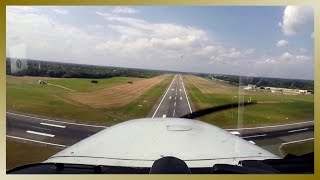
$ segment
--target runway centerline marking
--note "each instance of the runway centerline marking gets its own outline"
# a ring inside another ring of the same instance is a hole
[[[171,99],[171,96],[168,98]]]
[[[44,123],[39,123],[42,125],[48,126],[61,128],[65,128],[67,126],[63,126],[54,124]]]
[[[304,129],[300,129],[288,131],[289,133],[303,131],[308,130],[308,128],[302,128]]]
[[[6,137],[16,139],[28,141],[39,143],[44,144],[56,146],[63,147],[68,147],[65,145],[58,144],[52,143],[51,143],[40,141],[30,139],[18,137],[14,136],[6,135]]]
[[[157,108],[156,109],[156,110],[153,115],[152,117],[153,119],[156,114],[163,101],[166,96],[174,81],[176,77],[176,75],[175,75],[170,85],[162,99],[159,104]]]
[[[175,101],[174,106],[176,106],[176,102]]]
[[[180,100],[182,100],[182,97],[180,97]]]
[[[53,137],[56,135],[44,133],[28,130],[25,132],[32,134],[33,134],[44,136]]]
[[[175,108],[173,111],[173,118],[175,115]]]
[[[175,99],[176,101],[176,96]]]

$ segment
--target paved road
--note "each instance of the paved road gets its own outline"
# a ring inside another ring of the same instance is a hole
[[[164,117],[162,118],[171,117],[179,117],[183,115],[188,114],[192,112],[192,109],[190,104],[190,100],[188,97],[182,77],[180,74],[176,74],[178,75],[175,75],[169,86],[165,92],[152,109],[148,116],[153,118],[156,117]]]

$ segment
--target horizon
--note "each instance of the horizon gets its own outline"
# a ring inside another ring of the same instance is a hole
[[[159,71],[166,71],[174,73],[184,73],[189,74],[187,73],[200,74],[212,75],[231,76],[247,77],[262,78],[270,78],[275,79],[292,80],[296,80],[313,81],[314,83],[314,79],[302,79],[284,78],[275,77],[259,76],[250,76],[231,74],[222,74],[211,72],[201,72],[183,71],[176,71],[160,69],[146,69],[140,68],[128,67],[122,66],[124,67],[116,66],[97,65],[93,64],[83,64],[68,62],[62,62],[46,60],[32,59],[14,58],[11,59],[22,59],[25,60],[38,61],[52,63],[71,64],[77,65],[94,66],[104,67],[117,68],[129,69],[140,70]],[[6,57],[6,59],[10,59],[12,58],[10,57]]]

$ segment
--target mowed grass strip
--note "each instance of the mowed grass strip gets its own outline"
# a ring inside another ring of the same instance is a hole
[[[132,83],[128,83],[117,86],[114,86],[110,88],[105,88],[100,90],[83,93],[70,93],[68,98],[78,103],[89,106],[95,108],[99,108],[118,107],[129,103],[135,100],[146,92],[151,88],[155,86],[165,79],[168,75],[164,75],[146,79],[140,80]]]
[[[232,109],[211,114],[201,117],[200,120],[225,128],[237,128],[239,122],[245,127],[249,127],[267,125],[289,123],[294,122],[309,121],[314,119],[314,104],[313,95],[290,95],[276,94],[264,92],[252,92],[244,91],[244,101],[246,102],[250,100],[258,102],[257,104],[243,108],[243,115],[238,120],[238,108],[236,107]],[[234,91],[239,88],[235,86],[225,93],[221,90],[218,90],[219,86],[215,82],[211,84],[211,80],[197,81],[194,80],[202,77],[184,76],[187,90],[191,98],[194,107],[198,110],[211,107],[238,102],[238,91]],[[200,87],[208,89],[201,91]],[[232,85],[226,84],[225,88]],[[210,89],[210,93],[203,93],[209,91],[207,90]]]
[[[46,159],[64,149],[56,147],[47,145],[45,145],[36,143],[32,143],[20,141],[12,140],[14,139],[7,138],[6,143],[6,169],[8,170],[14,168],[18,166],[34,163],[39,163],[46,160]]]
[[[67,98],[71,92],[65,89],[53,86],[41,85],[36,84],[37,80],[45,78],[33,77],[28,77],[31,81],[20,80],[21,77],[7,77],[7,110],[55,118],[60,118],[67,119],[74,122],[80,122],[105,125],[108,126],[137,117],[146,117],[152,107],[165,90],[172,79],[173,75],[164,75],[161,82],[151,87],[140,96],[138,95],[126,104],[119,106],[115,106],[111,105],[103,108],[95,108],[75,102]],[[122,85],[128,85],[128,79],[133,79],[133,84],[144,79],[138,78],[109,78],[107,79],[99,79],[99,84],[106,84],[98,87],[87,79],[47,79],[48,82],[65,86],[72,89],[77,89],[77,92],[81,92],[83,87],[87,92],[92,85],[92,91],[96,91],[100,89],[109,88]],[[61,84],[62,81],[67,81],[72,83]]]

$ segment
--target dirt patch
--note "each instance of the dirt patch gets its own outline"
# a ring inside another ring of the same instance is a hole
[[[45,80],[43,81],[54,80],[59,79],[59,78],[43,77],[39,77],[23,76],[12,76],[8,75],[7,74],[6,79],[7,84],[37,84],[39,80]]]
[[[167,75],[163,75],[155,77],[148,79],[138,80],[133,83],[129,83],[111,87],[91,92],[81,93],[73,93],[69,94],[68,98],[83,105],[87,105],[94,108],[105,108],[116,107],[124,105],[133,101],[146,92],[151,88],[162,82],[164,79],[170,77]]]
[[[195,86],[203,93],[213,93],[220,94],[237,93],[238,91],[238,87],[236,86],[230,85],[225,83],[219,82],[215,80],[206,79],[201,77],[190,75],[185,75],[183,78],[187,85],[189,84],[193,84]]]

